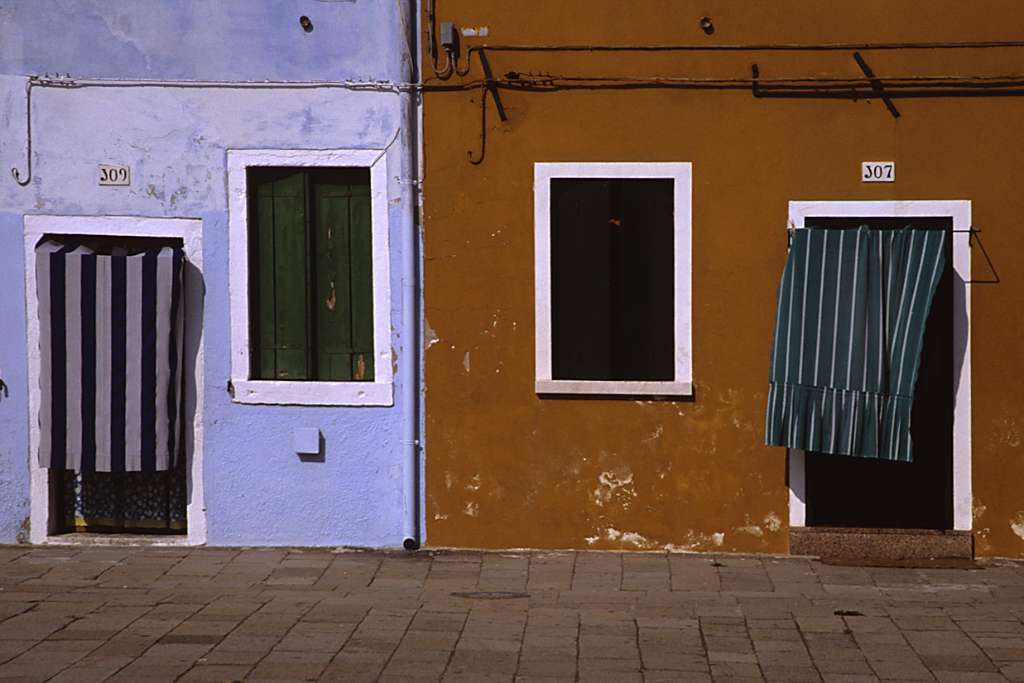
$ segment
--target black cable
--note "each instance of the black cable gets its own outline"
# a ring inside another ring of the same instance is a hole
[[[1003,49],[1024,47],[1024,40],[1007,41],[949,41],[870,43],[862,42],[832,43],[788,43],[712,44],[644,45],[518,45],[514,44],[496,45],[481,44],[468,47],[465,68],[459,69],[457,62],[454,66],[455,74],[466,76],[471,69],[472,53],[486,50],[496,52],[710,52],[824,51],[921,50],[976,49]]]

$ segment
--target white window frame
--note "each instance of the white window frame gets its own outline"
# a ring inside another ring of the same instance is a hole
[[[971,300],[971,259],[969,230],[972,226],[972,206],[970,200],[901,200],[897,201],[789,201],[789,225],[794,229],[805,229],[807,217],[902,218],[925,217],[949,217],[952,222],[953,272],[965,287],[953,287],[954,328],[953,332],[954,368],[960,374],[953,379],[956,387],[953,420],[953,530],[971,531],[973,524],[971,405],[971,336],[970,332]],[[788,448],[789,527],[804,527],[806,523],[806,489],[805,450]],[[961,350],[963,355],[959,360],[955,354]]]
[[[388,203],[388,180],[385,149],[287,150],[231,150],[227,151],[229,238],[231,341],[231,377],[234,403],[254,404],[344,406],[392,406],[394,402],[390,336],[391,322]],[[353,167],[370,169],[373,304],[374,380],[370,382],[304,381],[257,380],[250,377],[249,275],[249,200],[246,169],[253,167]]]
[[[538,394],[597,394],[620,395],[692,396],[691,279],[691,232],[692,164],[688,162],[575,162],[571,163],[534,163],[535,288],[535,389]],[[553,178],[640,179],[674,179],[674,344],[675,354],[674,379],[670,381],[605,381],[553,379],[551,345],[551,264],[550,185]]]
[[[147,543],[153,545],[203,545],[207,539],[207,523],[204,486],[205,341],[202,326],[190,333],[188,327],[202,318],[203,298],[203,227],[201,218],[162,218],[127,216],[81,216],[25,215],[24,220],[24,245],[29,385],[30,507],[30,541],[35,544],[60,544],[76,542],[74,535],[57,534],[56,500],[51,489],[49,470],[40,466],[38,456],[41,437],[38,416],[43,399],[38,381],[41,365],[39,350],[40,328],[35,262],[35,247],[45,235],[181,238],[187,261],[194,267],[185,269],[186,344],[195,343],[195,355],[192,359],[187,345],[183,370],[190,380],[185,382],[185,414],[194,416],[193,421],[186,424],[187,434],[183,444],[186,463],[190,470],[187,485],[187,535],[155,535],[147,538]],[[89,538],[100,543],[109,536],[99,535]],[[199,337],[193,342],[189,341],[192,333]]]

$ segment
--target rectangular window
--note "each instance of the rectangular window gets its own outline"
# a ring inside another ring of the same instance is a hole
[[[249,200],[249,267],[250,375],[251,379],[287,381],[374,381],[374,343],[371,201],[369,169],[359,168],[249,167],[247,177]]]
[[[551,181],[552,367],[553,379],[586,380],[674,380],[673,325],[672,180],[660,179],[597,179],[559,178]]]
[[[692,387],[690,351],[690,165],[683,163],[542,164],[535,165],[535,260],[537,292],[537,392],[544,393],[688,395]]]

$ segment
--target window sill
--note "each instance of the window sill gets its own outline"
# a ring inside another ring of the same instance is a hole
[[[535,383],[536,393],[541,394],[623,395],[668,396],[693,396],[692,382],[666,381],[613,381],[537,379]]]
[[[393,389],[391,382],[313,382],[297,381],[241,380],[231,380],[234,390],[232,399],[234,403],[251,404],[286,405],[342,406],[394,406]]]

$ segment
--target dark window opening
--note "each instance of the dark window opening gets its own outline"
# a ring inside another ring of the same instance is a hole
[[[344,168],[252,168],[248,170],[250,224],[250,376],[255,379],[342,381],[374,381],[371,215],[369,170]]]
[[[98,254],[117,255],[133,255],[144,251],[166,247],[183,248],[184,244],[182,238],[172,237],[145,237],[126,235],[74,235],[62,234],[58,235],[46,234],[39,243],[51,239],[71,248],[79,246],[85,246]]]
[[[551,179],[550,196],[551,218],[551,269],[552,379],[674,381],[674,181],[670,179],[574,179]]]

